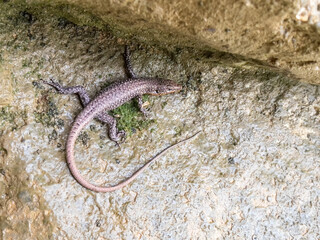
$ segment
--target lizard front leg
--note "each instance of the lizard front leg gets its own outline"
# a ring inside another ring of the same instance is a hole
[[[63,87],[61,84],[51,79],[48,81],[42,80],[42,82],[51,86],[55,88],[59,93],[64,94],[78,94],[79,97],[82,105],[85,107],[91,101],[89,96],[84,87],[80,86],[68,87]],[[102,122],[107,124],[109,127],[109,136],[111,140],[116,142],[119,143],[123,142],[125,140],[126,134],[123,130],[119,131],[116,127],[116,120],[111,116],[106,113],[99,113],[95,118]]]
[[[135,74],[132,68],[130,58],[130,51],[128,46],[126,45],[125,47],[125,51],[123,55],[124,56],[125,66],[126,71],[129,78],[133,79],[136,78]]]
[[[148,110],[147,110],[143,107],[143,103],[142,96],[140,95],[136,97],[136,98],[138,102],[139,110],[143,113],[144,117],[147,117],[149,113]]]
[[[59,83],[55,81],[52,79],[50,79],[50,81],[41,80],[42,82],[55,88],[59,93],[64,94],[78,94],[79,97],[82,105],[84,107],[91,101],[89,96],[85,88],[81,86],[65,87],[64,87]]]

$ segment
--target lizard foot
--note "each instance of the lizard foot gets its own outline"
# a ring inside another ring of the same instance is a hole
[[[42,83],[44,83],[53,87],[57,89],[55,90],[58,90],[58,92],[62,92],[64,90],[64,86],[63,88],[59,83],[55,81],[51,78],[50,77],[50,81],[45,81],[47,80],[40,79]]]
[[[149,110],[145,108],[141,108],[140,110],[142,113],[145,119],[147,119],[150,115],[150,111]]]
[[[116,142],[116,145],[120,147],[120,143],[121,144],[125,141],[126,137],[126,132],[124,130],[120,130],[117,134],[116,137],[111,137],[110,135],[110,139],[115,142]]]

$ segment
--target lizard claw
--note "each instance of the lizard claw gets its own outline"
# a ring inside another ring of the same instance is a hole
[[[120,147],[120,143],[121,144],[125,141],[126,137],[126,132],[123,130],[122,130],[118,132],[116,138],[111,140],[115,141],[116,145],[116,146]]]
[[[39,80],[43,83],[46,84],[55,88],[59,91],[63,90],[62,89],[62,87],[58,82],[54,81],[51,77],[50,80],[51,81],[47,81],[42,79]]]
[[[126,132],[123,130],[122,130],[118,132],[117,137],[119,139],[121,139],[117,142],[119,143],[123,143],[125,141],[126,137]]]
[[[145,119],[146,118],[147,119],[150,115],[150,114],[149,110],[145,109],[146,108],[141,108],[140,110],[142,113]]]

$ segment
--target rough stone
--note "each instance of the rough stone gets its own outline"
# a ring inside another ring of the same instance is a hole
[[[299,82],[291,78],[269,70],[243,65],[236,67],[220,65],[207,54],[205,59],[196,57],[196,51],[189,48],[182,48],[174,55],[164,49],[132,42],[132,64],[137,75],[167,77],[183,84],[184,90],[178,94],[148,99],[153,121],[143,129],[135,131],[119,149],[107,138],[105,126],[95,121],[85,129],[86,141],[78,141],[76,145],[76,159],[81,173],[93,182],[100,184],[114,184],[124,179],[151,157],[165,147],[199,130],[201,134],[198,138],[170,152],[130,185],[117,192],[104,194],[94,193],[83,188],[72,178],[66,166],[64,146],[70,126],[81,107],[76,97],[61,95],[39,82],[40,78],[48,79],[53,77],[65,85],[84,85],[92,96],[101,90],[105,84],[125,77],[122,56],[124,41],[110,34],[91,27],[83,27],[69,23],[47,13],[34,17],[22,13],[25,9],[7,8],[0,15],[1,30],[0,39],[2,53],[5,57],[1,64],[1,69],[8,69],[13,90],[10,106],[2,107],[0,113],[0,226],[2,239],[242,239],[319,239],[320,179],[320,105],[319,86]]]
[[[319,51],[320,42],[319,37],[320,17],[319,4],[317,0],[304,1],[300,0],[271,1],[257,0],[245,1],[225,0],[221,1],[197,0],[156,1],[136,0],[62,0],[58,1],[38,0],[28,0],[29,9],[37,13],[51,10],[69,21],[79,24],[95,26],[104,29],[106,28],[118,37],[156,45],[170,51],[179,48],[191,47],[199,50],[210,51],[220,55],[227,53],[233,54],[235,58],[242,58],[252,66],[252,59],[259,60],[264,67],[275,67],[284,71],[290,71],[295,77],[307,82],[320,84]],[[27,12],[22,12],[22,17],[26,23],[31,23],[36,19]],[[67,22],[62,20],[61,27]],[[227,60],[224,64],[232,64]],[[218,57],[216,61],[223,62]]]

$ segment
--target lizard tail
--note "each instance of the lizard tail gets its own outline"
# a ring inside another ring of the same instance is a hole
[[[90,190],[98,192],[111,192],[122,188],[132,182],[136,178],[153,162],[159,158],[163,155],[170,149],[179,145],[197,136],[200,132],[200,131],[191,136],[180,141],[164,149],[156,155],[143,166],[139,169],[130,177],[116,185],[108,187],[104,186],[98,186],[91,183],[86,180],[80,173],[76,166],[74,156],[74,148],[76,140],[81,130],[86,124],[77,124],[78,121],[75,121],[69,134],[66,148],[67,156],[67,161],[68,167],[71,173],[77,182],[84,187]]]

